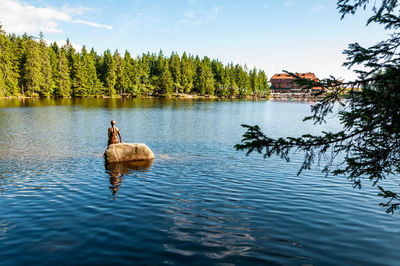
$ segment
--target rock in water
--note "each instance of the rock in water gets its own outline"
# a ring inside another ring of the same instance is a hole
[[[114,144],[109,145],[104,155],[105,159],[107,163],[135,161],[150,160],[154,159],[154,155],[150,148],[146,144],[140,143],[120,143]]]

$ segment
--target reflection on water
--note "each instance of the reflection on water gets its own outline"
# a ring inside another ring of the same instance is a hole
[[[13,98],[9,99],[4,99],[0,101],[0,108],[5,107],[9,108],[20,107],[39,107],[62,106],[80,106],[84,108],[109,108],[116,109],[136,107],[134,108],[169,108],[174,109],[187,108],[191,108],[198,103],[211,103],[217,101],[226,101],[228,100],[214,99],[185,99],[163,98],[159,99],[149,98],[148,99],[142,98],[88,98],[74,98],[70,99],[66,98],[46,98],[42,99],[36,98],[26,98],[18,99]]]
[[[240,123],[257,124],[273,137],[338,130],[336,124],[315,126],[311,122],[303,123],[302,118],[309,113],[310,105],[296,102],[147,99],[0,99],[0,265],[114,264],[235,265],[295,265],[314,264],[397,265],[400,258],[398,244],[400,240],[399,217],[386,215],[378,204],[376,188],[366,186],[360,191],[353,190],[344,177],[328,178],[316,171],[309,171],[299,176],[295,175],[303,158],[300,153],[288,164],[277,158],[266,160],[255,154],[247,157],[232,147],[241,140],[243,132]],[[145,143],[158,155],[156,161],[133,162],[104,165],[104,146],[107,141],[107,129],[111,120],[116,120],[124,141]],[[385,180],[394,186],[400,180]]]
[[[109,176],[110,189],[112,190],[112,194],[115,196],[118,192],[122,183],[124,175],[128,175],[134,172],[135,171],[148,171],[152,165],[153,164],[153,160],[149,160],[145,161],[135,161],[129,162],[109,163],[105,163],[105,166],[106,172]]]

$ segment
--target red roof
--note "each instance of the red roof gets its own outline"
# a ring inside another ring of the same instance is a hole
[[[284,73],[278,73],[272,76],[271,81],[274,80],[281,79],[292,80],[296,79],[296,78],[288,74]],[[304,78],[312,80],[317,80],[317,79],[314,73],[309,72],[307,73],[295,73],[302,78]]]

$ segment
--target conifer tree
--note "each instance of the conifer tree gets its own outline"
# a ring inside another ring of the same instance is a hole
[[[114,59],[116,72],[116,76],[115,89],[117,94],[120,94],[125,93],[125,90],[128,86],[129,80],[128,82],[128,77],[125,70],[125,63],[121,57],[118,51],[115,51],[114,55]]]
[[[108,95],[111,96],[115,94],[116,73],[116,67],[113,56],[112,55],[110,51],[111,50],[106,50],[104,53],[103,72],[104,70],[104,85],[106,89]]]
[[[59,49],[60,49],[57,43],[56,42],[52,42],[50,46],[50,47],[55,53],[57,56],[59,53]]]
[[[158,81],[159,81],[158,87],[159,89],[158,93],[162,95],[168,95],[172,93],[173,91],[173,81],[171,73],[169,68],[169,64],[168,61],[165,61],[163,66],[161,68],[162,73]]]
[[[217,60],[212,60],[211,65],[213,74],[215,78],[215,94],[218,96],[225,96],[224,93],[224,83],[223,79],[224,73],[224,67],[222,63]]]
[[[40,91],[40,86],[42,83],[43,78],[42,73],[41,58],[39,49],[39,45],[33,40],[29,38],[28,45],[26,55],[25,69],[26,93],[29,96],[37,96]]]
[[[39,90],[40,95],[48,97],[52,95],[54,87],[53,86],[52,69],[50,59],[50,49],[46,45],[41,32],[40,36],[39,47],[40,60],[41,58],[40,66],[40,70],[42,78],[40,80],[40,92]]]
[[[249,75],[250,81],[251,93],[253,96],[258,95],[258,94],[260,90],[259,78],[257,72],[257,71],[254,67],[254,69],[250,71]]]
[[[154,92],[154,88],[151,84],[150,65],[149,56],[145,54],[143,54],[141,59],[138,59],[138,67],[139,71],[138,71],[140,78],[140,94],[149,95],[150,95]]]
[[[72,63],[72,71],[71,69],[73,79],[72,82],[72,91],[74,96],[83,97],[88,96],[88,93],[90,89],[89,84],[87,68],[86,69],[84,57],[85,59],[87,56],[87,52],[85,46],[83,46],[82,49],[81,54],[77,53],[73,56]]]
[[[123,62],[125,78],[126,84],[125,82],[125,87],[126,91],[134,95],[138,94],[137,93],[134,86],[134,82],[137,81],[137,72],[136,74],[137,69],[137,65],[134,64],[134,61],[129,52],[126,50],[124,55]]]
[[[173,52],[170,58],[170,70],[173,81],[173,85],[175,92],[182,92],[181,81],[181,64],[179,55]]]
[[[193,91],[200,94],[202,93],[201,90],[203,86],[202,83],[201,75],[202,71],[201,61],[199,57],[200,56],[196,56],[193,62],[195,67],[195,72],[193,76]]]
[[[88,82],[89,90],[88,94],[93,96],[94,95],[99,95],[101,92],[101,85],[96,69],[96,65],[97,55],[92,47],[91,50],[89,54],[84,58],[84,63],[87,70],[88,78]]]
[[[194,73],[192,65],[193,65],[190,61],[185,52],[184,52],[182,56],[181,63],[181,85],[185,93],[190,93],[193,87],[193,75]]]
[[[57,73],[55,78],[56,84],[55,95],[58,96],[65,97],[69,97],[71,94],[71,85],[70,74],[69,63],[67,57],[67,52],[65,48],[64,47],[60,49],[59,48],[58,58]]]
[[[227,68],[227,74],[229,77],[229,84],[228,95],[232,97],[235,97],[239,95],[239,88],[236,83],[235,78],[234,69],[233,64],[229,64]]]
[[[222,81],[221,79],[222,85],[222,89],[221,96],[231,96],[230,91],[231,83],[229,69],[227,66],[224,66],[224,70],[222,76]]]
[[[196,86],[196,91],[200,93],[200,95],[213,95],[214,93],[214,79],[209,58],[205,57],[202,62],[199,62],[198,65],[196,73],[197,73]]]
[[[16,49],[15,53],[17,58],[18,71],[19,75],[18,82],[18,86],[20,89],[20,93],[25,96],[26,86],[26,69],[25,69],[27,57],[27,51],[29,47],[29,42],[30,40],[26,33],[16,39]]]
[[[59,48],[56,42],[53,42],[50,46],[48,50],[49,55],[50,59],[51,70],[52,74],[52,83],[51,87],[53,88],[52,96],[54,96],[56,94],[57,88],[57,80],[58,72],[59,52]]]
[[[252,92],[250,88],[251,87],[250,82],[249,72],[242,67],[238,65],[235,65],[234,69],[235,77],[235,83],[237,84],[240,96],[245,96],[251,94]]]
[[[104,53],[103,55],[97,56],[96,59],[95,63],[97,76],[100,82],[100,85],[102,89],[102,92],[100,93],[104,93],[105,89],[105,77],[104,60]]]
[[[13,44],[5,34],[0,25],[0,96],[16,95],[18,91],[18,76],[19,78],[18,69],[18,62]]]
[[[203,76],[205,83],[204,82],[205,88],[205,94],[210,95],[214,95],[215,87],[215,81],[211,66],[211,63],[209,59],[210,58],[206,58],[203,63]]]
[[[260,93],[263,93],[267,95],[269,94],[269,86],[267,77],[264,71],[259,70],[258,74],[260,87]]]
[[[70,69],[72,69],[73,61],[75,54],[75,50],[72,45],[68,38],[67,37],[66,44],[65,43],[64,47],[67,52],[67,58],[69,62]]]
[[[134,95],[140,96],[142,94],[141,85],[142,87],[141,79],[141,75],[140,58],[137,58],[136,60],[132,58],[131,64],[128,65],[128,77],[132,85],[130,89],[129,87],[130,92]]]

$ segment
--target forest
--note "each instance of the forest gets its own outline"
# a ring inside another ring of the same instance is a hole
[[[230,97],[262,97],[269,94],[268,80],[264,71],[255,69],[248,70],[246,66],[230,63],[225,65],[216,59],[212,60],[208,57],[200,58],[184,52],[181,56],[174,52],[169,56],[165,56],[160,49],[159,54],[153,53],[147,53],[134,57],[127,51],[122,55],[117,50],[112,53],[109,49],[102,54],[97,54],[92,47],[89,52],[84,45],[80,51],[76,51],[68,39],[65,45],[60,47],[54,42],[47,45],[41,33],[39,38],[26,35],[5,34],[0,25],[0,97],[15,96],[40,97],[82,97],[113,96],[117,95],[138,97],[155,96],[167,96],[181,93],[205,96]]]

